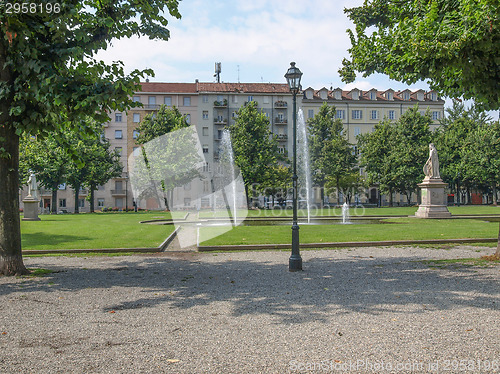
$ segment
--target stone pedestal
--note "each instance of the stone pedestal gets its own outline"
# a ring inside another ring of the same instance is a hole
[[[24,218],[21,219],[24,221],[39,221],[40,219],[38,216],[38,214],[39,200],[35,199],[31,196],[27,196],[23,201],[24,205]]]
[[[448,185],[439,178],[432,178],[426,177],[423,182],[418,185],[421,190],[421,202],[415,216],[419,218],[450,218],[452,214],[448,211],[447,204],[447,197],[444,190]]]

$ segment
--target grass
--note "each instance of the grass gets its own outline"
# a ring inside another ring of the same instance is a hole
[[[414,215],[418,208],[419,207],[384,207],[378,208],[350,207],[350,216],[407,216]],[[466,205],[468,206],[451,206],[447,208],[453,215],[500,214],[500,206]],[[292,209],[281,209],[272,210],[265,209],[261,210],[248,210],[248,218],[267,217],[292,217]],[[342,207],[330,208],[312,209],[312,216],[342,216]],[[222,212],[202,211],[198,214],[200,218],[221,217],[227,215],[226,211]],[[298,216],[307,216],[306,209],[298,209]]]
[[[333,225],[300,225],[300,243],[343,242],[366,241],[403,240],[444,239],[479,238],[495,238],[498,234],[498,223],[471,219],[449,220],[429,220],[413,218],[394,218],[384,221],[388,224]],[[229,245],[252,244],[284,244],[290,242],[291,234],[290,226],[238,226],[232,230],[207,240],[207,238],[215,235],[220,228],[214,227],[205,227],[200,229],[200,242],[204,245]]]
[[[123,248],[140,247],[158,247],[175,228],[171,225],[151,225],[139,223],[140,221],[159,218],[167,219],[171,217],[169,213],[161,212],[148,212],[146,213],[113,213],[53,215],[40,215],[41,221],[22,221],[21,225],[22,247],[25,250],[82,249]]]
[[[461,259],[454,259],[432,260],[425,260],[421,262],[427,265],[432,269],[453,269],[465,267],[488,267],[495,266],[500,264],[500,260],[494,260],[482,258],[463,258]]]

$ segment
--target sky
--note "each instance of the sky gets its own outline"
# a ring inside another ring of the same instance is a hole
[[[155,71],[155,77],[150,77],[150,82],[193,82],[197,79],[203,82],[215,82],[214,69],[215,62],[220,62],[222,67],[221,81],[251,83],[259,82],[286,83],[284,76],[292,60],[303,73],[302,88],[312,87],[317,90],[323,87],[349,90],[355,87],[365,91],[374,88],[379,90],[420,89],[428,90],[429,86],[423,80],[410,86],[390,79],[386,75],[376,74],[366,77],[358,76],[355,82],[348,84],[342,82],[338,73],[343,58],[348,57],[350,42],[346,29],[354,27],[344,12],[345,8],[362,5],[363,0],[314,0],[300,1],[278,0],[181,0],[178,7],[183,18],[179,20],[169,16],[169,28],[171,36],[169,41],[152,41],[145,37],[114,41],[108,49],[99,53],[98,57],[107,62],[119,60],[124,62],[126,71],[150,68]]]

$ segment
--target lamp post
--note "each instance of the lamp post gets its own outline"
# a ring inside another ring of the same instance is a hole
[[[297,154],[296,145],[297,139],[296,130],[297,126],[296,109],[296,97],[301,87],[300,83],[302,72],[295,66],[295,62],[291,62],[291,65],[285,76],[290,89],[293,95],[293,173],[292,179],[293,199],[293,212],[292,235],[292,252],[289,261],[289,271],[293,272],[302,270],[302,259],[300,255],[299,240],[299,226],[297,220],[297,199],[298,191],[297,184],[298,180],[297,171]]]

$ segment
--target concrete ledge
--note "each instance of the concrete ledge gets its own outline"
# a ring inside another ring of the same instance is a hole
[[[22,255],[32,255],[55,254],[67,254],[90,253],[114,253],[127,252],[148,253],[152,253],[159,252],[159,247],[152,247],[150,248],[117,248],[95,249],[72,249],[50,250],[22,250]]]
[[[377,241],[357,242],[341,242],[319,243],[301,243],[300,248],[331,248],[354,247],[369,247],[402,245],[435,244],[459,244],[482,243],[495,243],[499,240],[496,238],[491,238],[473,239],[468,238],[464,239],[440,239],[418,240]],[[206,246],[198,246],[198,251],[202,252],[207,251],[219,251],[240,250],[244,251],[251,250],[263,250],[286,249],[291,249],[291,244],[257,244],[255,245],[236,245]]]

